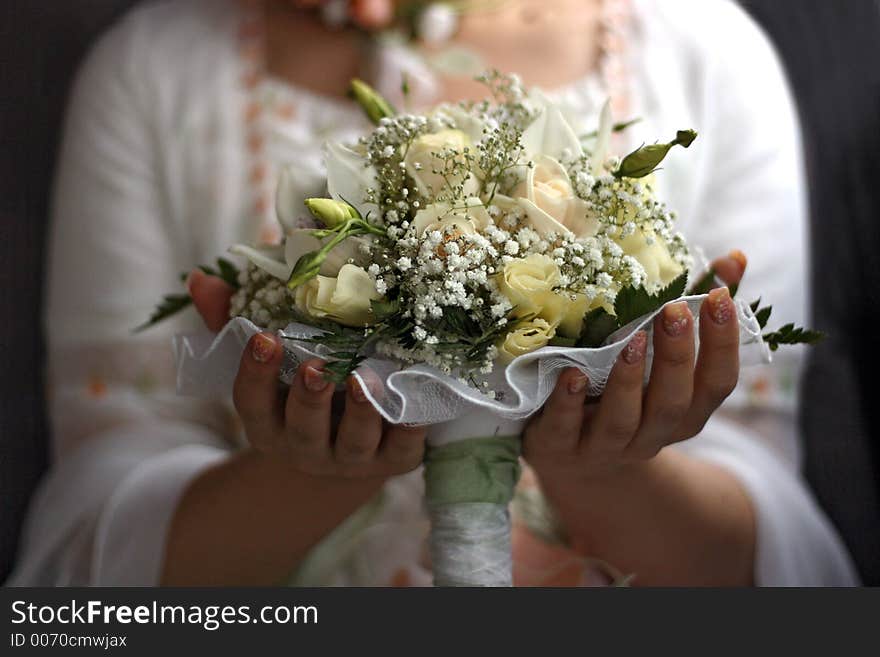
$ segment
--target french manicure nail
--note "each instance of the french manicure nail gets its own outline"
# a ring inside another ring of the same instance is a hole
[[[311,366],[306,366],[304,370],[303,377],[304,384],[307,389],[313,392],[320,392],[326,388],[329,382],[324,377],[322,371]]]
[[[251,353],[254,360],[260,363],[266,363],[270,361],[274,355],[277,347],[276,343],[271,335],[264,333],[257,333],[252,342]]]
[[[586,388],[588,381],[586,375],[579,371],[570,377],[568,383],[568,390],[570,394],[579,394]]]
[[[361,383],[357,381],[353,376],[348,379],[348,387],[351,395],[354,400],[360,403],[367,401],[367,397],[365,392]]]
[[[714,323],[721,325],[725,324],[733,317],[733,307],[728,288],[723,287],[710,290],[707,301],[709,305],[709,314]]]
[[[691,316],[686,302],[680,302],[668,305],[662,311],[662,322],[664,330],[670,337],[677,337],[681,335],[688,329],[691,320]]]
[[[647,342],[647,334],[643,331],[638,331],[630,340],[628,344],[624,347],[621,354],[624,361],[628,364],[635,364],[641,361],[645,357]]]

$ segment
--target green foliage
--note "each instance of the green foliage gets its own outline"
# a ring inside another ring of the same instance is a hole
[[[655,294],[650,294],[642,287],[636,287],[630,286],[622,289],[618,294],[615,300],[615,312],[619,328],[642,316],[658,309],[666,303],[679,298],[684,295],[687,278],[686,272],[679,276]]]
[[[164,296],[162,300],[156,307],[147,321],[133,329],[133,333],[138,333],[174,315],[183,310],[192,304],[192,299],[189,294],[170,294]]]
[[[577,341],[576,346],[580,347],[597,348],[601,346],[610,334],[611,335],[618,327],[617,318],[600,307],[587,312],[583,321],[583,329]]]
[[[145,330],[183,310],[192,304],[192,299],[189,294],[169,294],[164,296],[162,300],[156,307],[147,321],[133,329],[134,334]],[[234,264],[223,258],[218,258],[216,268],[206,265],[198,266],[205,274],[218,277],[235,290],[239,288],[238,278],[239,270]],[[180,282],[185,282],[189,273],[180,273]]]
[[[780,345],[807,344],[812,345],[822,340],[826,336],[822,332],[795,326],[793,323],[788,323],[777,330],[761,335],[764,341],[772,351],[776,351]],[[761,298],[749,304],[761,329],[765,329],[772,312],[772,306],[760,307]]]
[[[650,294],[642,287],[629,286],[620,290],[615,300],[615,315],[610,314],[602,308],[597,308],[585,314],[582,331],[576,343],[578,347],[599,348],[613,332],[642,316],[655,311],[667,303],[684,296],[688,273],[684,272],[665,287],[654,294]]]
[[[764,334],[762,338],[769,347],[771,351],[776,351],[780,345],[787,344],[815,344],[824,338],[825,334],[821,332],[800,327],[796,327],[793,322],[785,325],[776,331]]]

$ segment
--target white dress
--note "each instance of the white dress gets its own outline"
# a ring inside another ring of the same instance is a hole
[[[193,311],[143,334],[130,334],[165,293],[181,290],[179,275],[198,263],[209,263],[233,243],[258,239],[272,213],[264,192],[271,187],[275,163],[295,158],[302,168],[303,196],[321,194],[321,144],[329,137],[346,140],[364,127],[356,111],[346,104],[268,81],[250,81],[239,6],[231,0],[183,0],[141,4],[101,39],[82,68],[73,92],[55,189],[46,326],[49,343],[54,462],[32,502],[11,585],[153,585],[159,579],[166,531],[181,493],[191,480],[235,450],[237,429],[228,405],[175,396],[170,336],[199,327]],[[711,258],[737,247],[749,255],[749,271],[739,294],[772,302],[777,322],[806,320],[806,213],[798,125],[781,67],[767,39],[736,5],[725,0],[642,0],[636,3],[629,55],[633,113],[644,119],[631,129],[631,144],[672,136],[677,128],[694,127],[701,135],[691,148],[669,157],[659,177],[663,196],[678,213],[680,229]],[[728,468],[749,492],[757,515],[756,583],[763,585],[851,585],[858,581],[844,546],[800,479],[794,395],[800,351],[791,349],[771,367],[743,371],[739,388],[697,438],[674,447]],[[418,472],[390,481],[377,508],[366,520],[348,523],[316,549],[294,581],[309,584],[388,584],[404,566],[418,584],[430,577],[418,564],[425,528]],[[592,77],[556,93],[587,126],[594,120],[601,91]],[[257,121],[270,140],[260,144],[250,127]],[[254,166],[254,152],[262,154],[269,168]]]

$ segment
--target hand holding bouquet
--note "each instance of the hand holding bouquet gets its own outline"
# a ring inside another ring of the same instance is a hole
[[[518,476],[519,435],[524,421],[544,404],[562,368],[574,366],[587,373],[591,393],[598,396],[619,353],[666,303],[684,298],[696,310],[712,282],[712,272],[687,286],[693,260],[684,237],[674,230],[674,216],[655,196],[654,171],[674,146],[688,147],[697,136],[692,130],[680,130],[670,142],[644,146],[621,159],[608,153],[613,124],[606,105],[597,132],[582,141],[557,107],[539,92],[526,92],[515,78],[491,73],[483,78],[495,100],[442,106],[424,115],[395,114],[390,105],[360,81],[353,83],[353,94],[377,126],[356,144],[327,146],[327,198],[308,199],[305,206],[317,224],[290,232],[280,247],[234,246],[231,252],[248,257],[250,266],[239,274],[223,260],[220,273],[237,288],[230,307],[233,320],[207,350],[186,337],[177,340],[181,389],[197,389],[229,379],[228,352],[240,351],[247,337],[263,328],[279,332],[289,357],[287,376],[307,357],[323,358],[325,376],[338,383],[353,375],[363,386],[369,400],[389,423],[430,424],[425,474],[431,519],[434,578],[440,584],[501,585],[510,583],[508,503]],[[737,302],[741,344],[765,356],[779,344],[815,340],[818,335],[792,326],[761,336],[769,311]],[[289,220],[301,210],[289,201],[289,181],[283,173],[278,190],[278,214]],[[187,302],[167,299],[164,311]]]

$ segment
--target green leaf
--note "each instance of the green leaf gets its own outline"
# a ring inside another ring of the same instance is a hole
[[[613,174],[616,177],[640,178],[648,175],[653,172],[666,156],[671,148],[677,144],[687,149],[697,136],[696,132],[692,130],[679,130],[673,140],[664,144],[654,144],[643,146],[630,153],[622,160],[618,168]]]
[[[703,275],[692,287],[689,293],[693,295],[698,295],[707,294],[715,285],[716,272],[715,272],[714,268],[709,268]]]
[[[371,307],[376,320],[380,322],[385,320],[392,316],[396,315],[400,310],[399,301],[395,299],[393,300],[375,299],[371,301]]]
[[[754,314],[757,312],[759,307],[760,307],[761,298],[759,296],[759,298],[750,304],[750,308]]]
[[[632,321],[644,315],[655,311],[668,302],[679,298],[684,295],[687,278],[686,272],[684,272],[657,293],[653,295],[649,294],[642,286],[637,288],[630,286],[622,289],[618,292],[615,302],[615,313],[619,327],[625,326]]]
[[[192,304],[192,298],[187,294],[179,295],[166,295],[150,316],[148,320],[134,329],[133,332],[138,333],[172,316]]]
[[[760,309],[755,312],[755,316],[758,322],[761,329],[765,328],[771,314],[772,310],[772,306],[768,306]]]
[[[317,276],[320,270],[322,264],[326,258],[326,254],[322,250],[307,252],[298,259],[293,268],[287,283],[288,289],[294,289],[300,285]]]
[[[217,261],[218,268],[217,269],[218,274],[217,275],[229,285],[235,289],[239,288],[238,278],[239,276],[239,270],[233,263],[223,258],[218,258]]]
[[[815,344],[824,338],[825,334],[821,332],[800,327],[796,327],[792,322],[785,325],[776,331],[765,334],[761,337],[772,351],[776,351],[780,345],[787,344]]]
[[[577,341],[576,346],[580,347],[597,348],[601,346],[605,341],[618,327],[618,321],[616,317],[608,312],[603,308],[599,307],[590,311],[585,314],[581,333]]]

